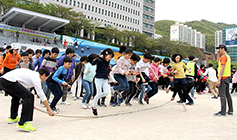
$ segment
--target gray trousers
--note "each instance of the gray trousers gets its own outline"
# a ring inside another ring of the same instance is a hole
[[[227,101],[229,110],[228,111],[228,112],[233,113],[233,109],[232,100],[229,90],[229,86],[230,78],[231,77],[224,79],[222,79],[219,87],[219,93],[221,105],[221,112],[224,114],[226,114],[226,99]]]
[[[62,98],[63,103],[65,100],[66,102],[68,90],[67,86],[65,86],[61,85],[63,93]],[[68,83],[70,81],[71,80],[66,80],[64,81]]]

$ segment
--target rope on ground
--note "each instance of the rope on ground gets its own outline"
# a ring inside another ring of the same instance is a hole
[[[76,116],[66,115],[56,114],[54,115],[58,117],[71,118],[77,118],[86,119],[101,118],[113,116],[115,116],[129,114],[140,112],[154,109],[162,107],[166,105],[172,101],[169,101],[165,103],[160,105],[148,108],[147,108],[136,110],[124,112],[115,113],[111,114],[108,114],[96,116],[90,115],[92,116]],[[35,109],[43,113],[49,114],[47,112],[43,110],[36,107],[35,108]]]

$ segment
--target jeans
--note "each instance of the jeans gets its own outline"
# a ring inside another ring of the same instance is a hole
[[[85,102],[88,104],[90,100],[92,95],[93,95],[94,86],[93,82],[90,82],[86,80],[82,79],[82,83],[84,88],[86,92],[86,93],[83,97],[82,103],[86,103]]]
[[[150,82],[147,84],[149,84],[152,89],[153,90],[150,90],[147,94],[148,98],[150,98],[156,94],[157,92],[158,94],[158,83],[156,82]]]
[[[114,74],[114,77],[117,82],[118,84],[119,82],[119,86],[114,86],[114,90],[116,90],[120,92],[121,91],[123,91],[129,89],[129,84],[127,80],[125,75],[118,74]]]
[[[107,96],[109,92],[108,79],[99,78],[95,78],[95,82],[97,93],[95,97],[94,98],[93,108],[94,106],[95,108],[99,105],[97,104],[99,99],[102,97],[103,97]],[[103,88],[103,93],[102,91]]]
[[[142,84],[141,87],[142,90],[139,97],[139,101],[142,101],[144,93],[147,93],[153,89],[148,85],[146,85]],[[145,91],[145,89],[147,86],[147,91]]]
[[[49,88],[52,92],[52,93],[54,96],[54,97],[50,105],[51,109],[54,109],[56,105],[62,96],[63,95],[63,91],[61,90],[61,86],[57,83],[51,83],[47,82],[47,84]]]
[[[42,82],[42,88],[44,92],[47,99],[48,101],[50,97],[50,92],[51,92],[47,85],[46,81]]]

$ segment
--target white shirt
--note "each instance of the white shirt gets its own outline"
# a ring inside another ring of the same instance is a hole
[[[203,75],[206,76],[208,73],[209,79],[209,80],[213,82],[217,82],[218,81],[216,75],[216,71],[211,67],[207,69]]]
[[[149,75],[149,70],[150,66],[149,63],[144,63],[142,59],[136,64],[136,66],[135,71],[138,72],[138,68],[142,69],[141,70],[141,72],[144,72],[148,77]]]
[[[165,67],[161,64],[160,66],[159,64],[159,72],[164,74],[168,72],[167,67]],[[161,77],[161,75],[158,76]]]
[[[42,89],[41,85],[41,81],[39,73],[31,70],[29,69],[23,68],[19,68],[21,69],[16,69],[11,71],[7,73],[0,77],[12,82],[16,82],[18,81],[21,85],[27,89],[30,88],[34,87],[38,96],[39,96],[42,101],[45,101],[47,99]]]

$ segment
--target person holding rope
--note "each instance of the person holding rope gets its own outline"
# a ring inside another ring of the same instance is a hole
[[[20,69],[16,69],[11,71],[0,77],[0,89],[2,89],[8,94],[13,97],[12,98],[11,103],[10,116],[8,119],[8,124],[18,123],[17,125],[17,129],[28,132],[34,131],[37,129],[31,125],[28,121],[32,121],[33,119],[34,99],[34,95],[27,89],[34,87],[36,91],[37,94],[43,102],[43,103],[47,109],[50,116],[54,116],[55,114],[54,113],[49,106],[47,99],[41,87],[41,82],[45,81],[49,75],[49,73],[48,69],[44,68],[41,69],[37,72],[28,69],[22,68]],[[21,98],[23,100],[21,117],[19,119],[18,114],[19,102]]]

